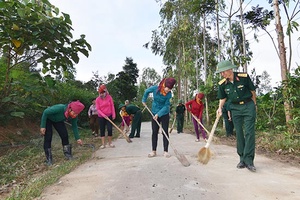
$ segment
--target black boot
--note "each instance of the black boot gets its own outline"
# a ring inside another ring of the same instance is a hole
[[[72,148],[71,144],[67,145],[64,145],[63,147],[63,151],[65,156],[67,160],[72,160],[73,159],[72,152]]]
[[[52,153],[51,148],[46,149],[43,151],[45,151],[46,159],[45,164],[49,166],[51,166],[53,163],[52,157]]]

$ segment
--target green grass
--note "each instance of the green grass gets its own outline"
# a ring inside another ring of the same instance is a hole
[[[43,147],[43,138],[32,139],[25,144],[14,149],[9,150],[4,156],[0,157],[0,166],[1,170],[0,177],[0,183],[1,187],[10,191],[5,196],[0,196],[8,200],[25,200],[33,199],[40,196],[44,188],[56,182],[60,178],[91,158],[94,150],[97,150],[101,144],[101,140],[93,138],[90,130],[80,130],[80,134],[82,139],[85,144],[95,144],[95,149],[88,147],[82,147],[76,144],[71,129],[69,132],[69,140],[73,147],[73,155],[76,159],[69,161],[65,160],[62,149],[60,138],[56,132],[53,134],[52,147],[52,151],[54,164],[51,166],[46,166],[44,163],[45,157]],[[117,138],[119,133],[115,132],[113,138]]]

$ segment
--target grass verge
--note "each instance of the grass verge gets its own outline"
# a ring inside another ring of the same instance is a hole
[[[76,159],[69,161],[65,160],[61,144],[61,141],[57,133],[53,134],[52,147],[52,151],[54,164],[51,166],[46,166],[44,163],[45,157],[43,147],[43,138],[32,139],[20,145],[15,146],[14,148],[10,147],[6,154],[0,157],[0,166],[1,170],[0,177],[0,199],[11,200],[25,200],[34,199],[40,196],[43,191],[46,187],[55,183],[63,176],[69,173],[77,167],[91,158],[95,150],[99,149],[101,142],[99,137],[96,138],[92,136],[90,130],[81,130],[80,133],[82,139],[85,144],[92,144],[94,148],[88,145],[81,146],[76,144],[71,129],[70,132],[69,138],[73,148],[73,155]],[[113,138],[117,138],[119,133],[114,133]]]

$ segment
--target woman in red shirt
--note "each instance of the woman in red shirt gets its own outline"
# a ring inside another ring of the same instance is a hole
[[[199,119],[202,124],[202,116],[204,108],[204,104],[202,101],[203,97],[204,99],[204,94],[202,93],[198,93],[193,100],[190,101],[185,104],[186,105],[186,109]],[[193,117],[192,119],[193,123],[197,139],[194,141],[199,142],[200,140],[199,127],[202,134],[203,139],[206,140],[207,138],[206,134],[203,128],[198,123]]]

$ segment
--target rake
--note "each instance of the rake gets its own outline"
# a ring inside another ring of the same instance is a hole
[[[210,131],[209,137],[205,146],[200,149],[198,153],[198,161],[202,163],[202,164],[206,164],[208,163],[210,159],[212,154],[209,148],[209,146],[213,138],[214,133],[216,129],[216,128],[219,120],[221,116],[222,115],[217,114],[217,116],[212,128],[211,133]]]
[[[127,134],[122,131],[116,124],[111,121],[113,120],[110,120],[107,116],[106,119],[121,133],[122,133],[122,134],[125,138],[128,143],[131,143],[133,141],[131,140],[130,139],[127,135]]]
[[[190,166],[190,164],[186,157],[182,154],[181,155],[173,145],[170,140],[168,136],[164,130],[161,126],[159,122],[155,119],[154,119],[162,131],[162,132],[169,142],[169,143],[175,154],[176,158],[180,161],[182,165],[186,167]],[[144,105],[147,110],[148,110],[152,117],[153,118],[154,116],[150,109],[149,109],[147,105]]]

